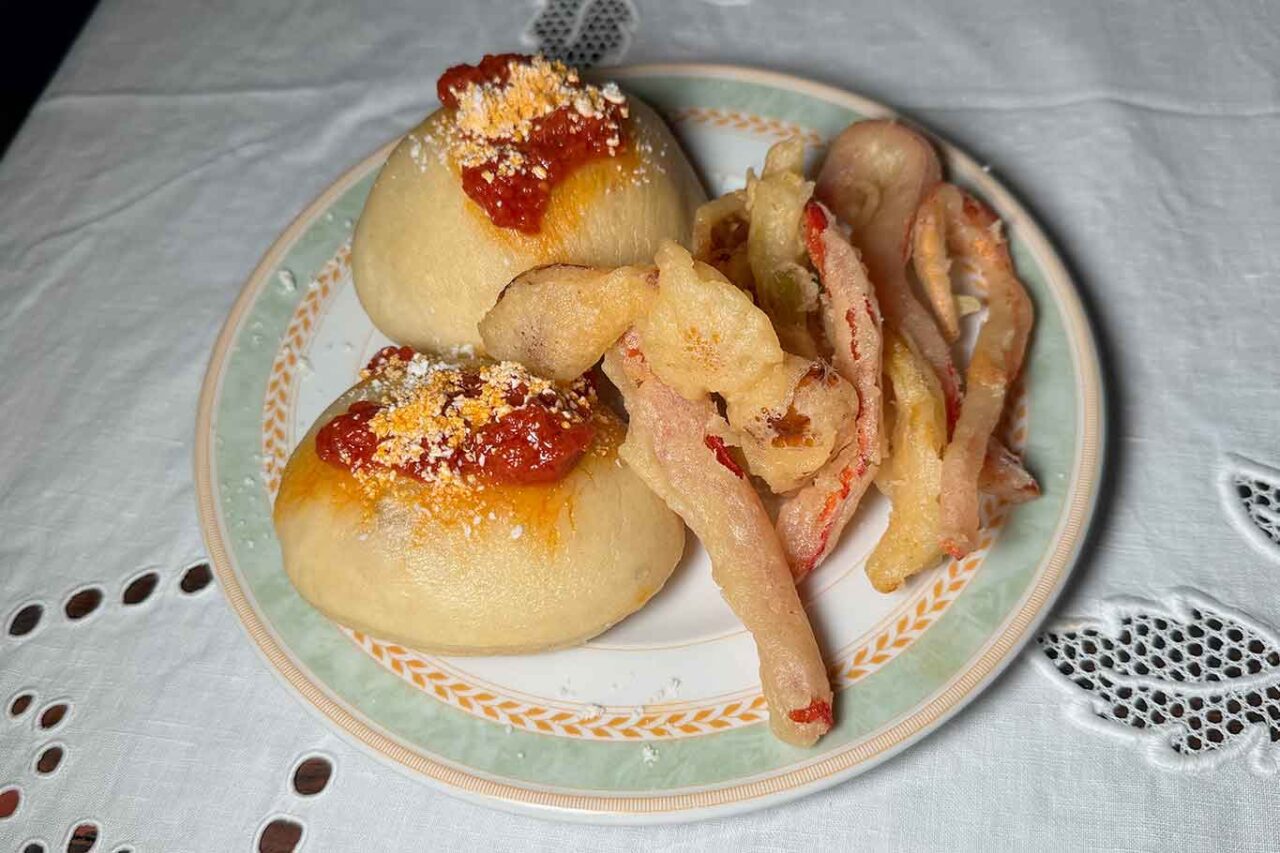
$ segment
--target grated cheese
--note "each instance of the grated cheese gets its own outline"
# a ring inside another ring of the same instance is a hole
[[[371,459],[378,464],[356,472],[358,477],[394,481],[397,467],[414,465],[426,481],[461,481],[455,465],[460,459],[484,464],[484,451],[468,440],[482,427],[528,405],[538,405],[555,416],[564,428],[593,419],[594,392],[589,383],[581,379],[562,385],[533,374],[516,362],[491,363],[457,362],[417,353],[408,362],[395,355],[361,374],[378,393],[380,408],[367,423],[379,443]]]
[[[545,174],[538,175],[541,166],[529,163],[520,149],[521,144],[528,141],[536,129],[538,121],[565,107],[572,107],[576,117],[596,119],[609,115],[609,106],[620,108],[616,111],[623,119],[628,116],[626,98],[614,82],[600,87],[582,82],[577,71],[561,62],[536,55],[527,61],[513,60],[508,64],[508,79],[504,82],[490,80],[479,83],[470,81],[464,86],[450,89],[458,104],[453,117],[455,132],[449,135],[446,147],[463,168],[494,164],[481,175],[488,182],[519,173],[532,164],[531,172],[541,179]],[[616,122],[609,122],[609,129],[614,131],[606,143],[612,155],[618,151],[622,142],[620,128]]]

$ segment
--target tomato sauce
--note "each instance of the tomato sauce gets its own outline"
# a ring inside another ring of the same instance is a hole
[[[382,407],[375,403],[364,401],[352,403],[347,412],[335,417],[318,432],[316,438],[316,453],[324,461],[354,470],[369,464],[379,441],[367,424]]]
[[[371,373],[379,370],[395,359],[408,363],[416,353],[411,347],[405,346],[398,347],[392,346],[386,346],[376,353],[365,367],[365,371]]]
[[[527,55],[515,53],[493,54],[485,55],[480,62],[474,65],[461,64],[448,68],[437,80],[437,95],[441,103],[447,108],[456,109],[458,105],[456,91],[460,91],[471,85],[482,85],[488,83],[503,85],[509,80],[511,62],[527,62],[531,58]]]
[[[523,384],[506,392],[505,402],[512,409],[469,434],[461,445],[448,451],[431,453],[424,439],[424,452],[420,459],[394,466],[393,470],[425,482],[436,479],[441,464],[457,475],[470,475],[493,484],[526,485],[555,483],[569,473],[585,453],[596,436],[592,422],[569,419],[552,410],[559,398],[553,393],[530,395]],[[357,401],[322,427],[316,435],[316,453],[323,461],[354,472],[387,467],[374,459],[380,443],[369,423],[384,406],[374,401]],[[375,374],[396,359],[405,363],[414,356],[411,348],[386,347],[374,356],[367,369]],[[478,373],[462,370],[459,384],[461,396],[478,397],[481,381]]]
[[[594,435],[594,428],[588,423],[580,423],[565,429],[545,407],[535,404],[518,409],[480,429],[475,436],[476,448],[481,451],[473,472],[492,482],[522,485],[554,483],[567,475],[585,452]],[[472,466],[464,464],[461,468],[465,474]]]
[[[822,721],[829,729],[834,723],[833,711],[830,704],[820,699],[814,699],[809,706],[799,709],[795,709],[789,712],[788,716],[793,722],[804,724]]]
[[[622,120],[627,115],[625,104],[606,102],[598,115],[584,115],[569,103],[533,121],[526,139],[498,138],[489,139],[496,154],[483,162],[462,167],[461,176],[463,191],[484,210],[494,225],[528,234],[538,233],[554,187],[585,163],[621,153],[627,144]],[[517,54],[488,55],[477,65],[461,65],[450,68],[440,77],[436,88],[442,104],[451,110],[459,107],[457,93],[472,85],[505,85],[510,78],[510,62],[530,62],[530,57]],[[585,87],[579,83],[570,85],[579,90]]]

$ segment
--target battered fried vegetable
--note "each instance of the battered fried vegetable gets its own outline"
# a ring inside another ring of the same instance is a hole
[[[839,373],[853,385],[858,401],[857,437],[860,450],[873,464],[880,461],[882,334],[878,300],[858,253],[839,230],[831,213],[820,203],[812,202],[806,207],[805,232],[809,256],[819,271],[822,289],[822,316],[826,337],[833,347],[832,362]]]
[[[496,305],[482,319],[478,327],[488,354],[496,359],[518,361],[542,376],[565,381],[574,379],[591,368],[610,345],[643,314],[647,312],[657,295],[656,272],[653,267],[626,267],[607,269],[558,264],[533,269],[517,277],[503,290]]]
[[[768,317],[754,306],[749,296],[731,284],[722,274],[706,264],[695,262],[687,250],[670,241],[663,243],[655,259],[659,269],[659,294],[647,316],[636,325],[642,333],[653,373],[689,400],[714,391],[730,399],[747,391],[762,380],[769,371],[783,362],[784,354]]]
[[[967,392],[943,464],[940,541],[944,551],[958,558],[976,548],[979,523],[979,478],[992,434],[1002,415],[1008,390],[1021,368],[1033,320],[1033,306],[1015,272],[998,219],[990,209],[972,197],[952,187],[959,200],[943,207],[948,213],[949,246],[954,245],[975,268],[987,294],[988,314],[981,328],[966,373]]]
[[[770,710],[770,728],[784,742],[802,746],[811,745],[832,726],[832,693],[823,660],[769,517],[745,474],[725,454],[717,431],[725,427],[707,395],[688,400],[650,372],[639,334],[631,332],[605,356],[604,371],[621,390],[630,418],[629,432],[620,452],[623,459],[698,535],[711,558],[713,575],[727,602],[754,637],[758,651],[762,689]]]
[[[953,423],[959,412],[961,385],[949,346],[927,308],[915,297],[906,274],[912,227],[922,199],[941,181],[941,168],[935,151],[923,136],[889,119],[855,122],[833,141],[818,177],[815,196],[853,227],[852,242],[860,251],[889,327],[909,341],[927,360],[938,377],[947,401],[948,424]]]
[[[836,228],[834,219],[823,205],[811,202],[806,209],[805,234],[809,256],[819,271],[822,289],[822,315],[827,337],[834,347],[833,361],[836,368],[852,387],[857,399],[854,440],[820,470],[812,483],[793,495],[779,510],[777,528],[794,575],[801,579],[831,552],[874,476],[880,459],[881,389],[881,323],[875,295],[856,251]]]
[[[852,427],[857,411],[857,402],[853,389],[825,362],[787,354],[783,363],[775,368],[754,387],[727,401],[727,417],[751,473],[762,478],[774,493],[781,494],[807,484],[832,455],[854,439]]]
[[[951,281],[952,265],[947,249],[947,217],[943,206],[948,202],[945,194],[938,191],[945,185],[940,185],[926,196],[918,211],[912,234],[912,266],[930,302],[935,317],[947,341],[952,344],[960,337],[959,312]]]
[[[702,204],[696,211],[693,232],[693,254],[696,259],[714,267],[739,288],[751,293],[756,290],[748,256],[747,243],[749,220],[746,204],[746,190],[738,190]]]
[[[928,365],[918,358],[899,336],[889,335],[886,344],[886,369],[893,396],[893,423],[889,444],[892,463],[884,468],[876,483],[892,501],[889,525],[869,559],[865,569],[875,590],[886,593],[897,589],[906,578],[937,563],[942,554],[939,539],[942,456],[946,443],[946,426],[943,399],[936,379]]]
[[[762,175],[758,178],[749,172],[746,193],[750,227],[747,236],[747,251],[758,303],[770,317],[784,343],[794,341],[799,345],[791,348],[806,351],[813,349],[808,339],[807,318],[817,307],[818,288],[812,273],[805,264],[802,217],[806,204],[812,196],[814,185],[803,177],[804,142],[798,137],[793,137],[770,147]]]

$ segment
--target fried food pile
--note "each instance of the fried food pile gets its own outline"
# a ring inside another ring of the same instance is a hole
[[[830,554],[872,482],[893,502],[889,525],[865,568],[874,589],[890,593],[916,573],[974,550],[978,539],[980,491],[1014,502],[1035,498],[1039,488],[1018,457],[994,436],[1024,356],[1033,319],[1032,306],[1015,272],[997,217],[981,202],[943,179],[938,156],[925,138],[896,122],[858,121],[834,139],[814,181],[805,177],[803,141],[788,139],[770,149],[761,173],[748,172],[745,188],[705,204],[696,213],[692,250],[666,240],[650,265],[603,268],[556,265],[531,270],[510,282],[478,327],[488,353],[554,379],[571,380],[603,360],[603,371],[619,390],[631,422],[619,455],[703,541],[724,597],[755,638],[772,729],[785,742],[809,746],[833,726],[832,693],[822,656],[795,586]],[[963,316],[982,306],[986,311],[972,354],[962,368],[955,359]],[[955,295],[961,277],[982,296]]]

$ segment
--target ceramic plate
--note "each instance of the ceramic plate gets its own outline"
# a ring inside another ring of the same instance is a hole
[[[711,584],[706,556],[694,541],[667,587],[643,610],[579,649],[524,657],[456,658],[424,655],[329,622],[298,597],[285,576],[269,516],[283,463],[321,409],[356,380],[358,370],[385,342],[360,308],[351,282],[348,251],[352,225],[390,145],[356,166],[313,203],[277,240],[245,286],[216,344],[202,394],[198,420],[196,468],[202,529],[224,593],[272,668],[329,722],[367,750],[455,794],[483,802],[566,819],[627,822],[687,820],[757,808],[836,783],[881,762],[934,727],[975,696],[1021,647],[1061,586],[1077,554],[1093,504],[1100,467],[1102,408],[1098,362],[1087,321],[1069,276],[1034,222],[1003,188],[966,156],[941,144],[951,176],[989,201],[1006,221],[1018,267],[1037,307],[1037,326],[1006,439],[1023,450],[1045,489],[1042,499],[1014,510],[988,502],[981,549],[914,578],[894,595],[874,593],[862,565],[886,524],[888,506],[874,491],[836,551],[802,588],[838,691],[838,725],[813,749],[790,748],[769,735],[752,642]],[[651,66],[608,73],[664,113],[714,195],[736,187],[774,141],[800,133],[816,159],[826,139],[852,121],[891,114],[887,108],[852,94],[786,76],[746,69],[704,66]]]

